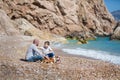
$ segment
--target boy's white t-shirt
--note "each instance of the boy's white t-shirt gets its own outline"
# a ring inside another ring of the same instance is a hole
[[[51,52],[49,51],[52,51],[52,49],[49,45],[48,48],[41,47],[43,54],[47,54]]]

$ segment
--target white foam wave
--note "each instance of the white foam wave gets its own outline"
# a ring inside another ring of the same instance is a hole
[[[116,64],[120,64],[120,56],[111,55],[107,52],[101,51],[92,50],[86,49],[79,48],[75,49],[63,49],[63,51],[68,53],[71,54],[80,55],[93,58],[96,59],[98,59],[110,62]]]

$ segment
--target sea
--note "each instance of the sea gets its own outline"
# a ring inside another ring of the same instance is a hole
[[[70,40],[69,38],[68,43],[64,44],[57,44],[56,47],[58,47],[62,49],[62,50],[68,54],[76,55],[80,56],[79,55],[90,58],[97,59],[105,61],[116,64],[119,64],[120,66],[120,41],[118,40],[110,40],[109,37],[97,37],[97,39],[95,40],[89,40],[87,44],[78,44],[78,41],[76,40]]]

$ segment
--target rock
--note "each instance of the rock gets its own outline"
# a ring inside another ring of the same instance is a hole
[[[14,20],[16,21],[17,28],[18,28],[21,34],[28,36],[32,36],[37,37],[41,39],[50,39],[51,35],[52,34],[48,34],[44,33],[38,29],[36,28],[30,23],[26,20],[22,18]]]
[[[51,1],[43,0],[45,1],[41,0],[36,0],[32,3],[35,5],[39,7],[40,8],[46,9],[51,11],[53,12],[57,11],[55,9],[54,3]]]
[[[4,35],[8,36],[17,35],[20,33],[15,29],[15,27],[10,19],[5,12],[6,11],[4,11],[0,9],[0,35],[2,36],[6,36]]]
[[[76,5],[77,1],[61,0],[57,0],[56,3],[58,4],[56,4],[59,9],[59,10],[61,14],[61,15],[65,17],[65,22],[70,24],[72,23],[77,24],[79,24],[79,22],[77,14],[79,8],[77,4]],[[72,21],[71,22],[71,23],[69,21],[68,20]],[[71,8],[72,6],[72,10]]]
[[[115,39],[120,40],[120,22],[119,22],[116,27],[111,37],[111,39]]]
[[[67,40],[63,37],[59,36],[59,37],[56,35],[54,35],[46,31],[42,32],[44,31],[41,31],[33,26],[33,25],[26,20],[27,19],[19,18],[21,19],[17,19],[15,20],[16,26],[19,30],[22,35],[31,36],[32,39],[32,37],[39,38],[41,41],[41,39],[46,40],[54,41],[59,42],[65,43],[66,41]],[[26,38],[26,37],[25,36],[25,38]]]
[[[81,23],[83,23],[84,26],[88,27],[88,29],[94,33],[94,34],[100,36],[98,35],[102,35],[103,37],[104,33],[104,32],[108,33],[109,36],[110,32],[111,34],[115,24],[115,22],[113,18],[109,13],[105,7],[103,1],[104,0],[100,0],[98,1],[92,1],[84,2],[86,1],[81,1],[81,4],[79,6],[80,10],[79,8],[80,12],[79,10],[79,15]],[[101,4],[96,4],[99,3]],[[83,14],[84,12],[84,16]],[[112,21],[112,25],[111,23]],[[93,3],[95,4],[92,4]]]
[[[13,1],[7,0],[2,0],[1,3],[0,8],[4,10],[9,16],[12,20],[14,20],[20,18],[24,18],[27,20],[34,26],[41,31],[46,31],[55,34],[64,36],[69,35],[76,31],[78,32],[76,35],[79,33],[82,34],[84,31],[84,33],[88,35],[83,36],[85,37],[92,36],[90,35],[99,36],[107,36],[111,34],[112,33],[116,23],[114,20],[114,19],[110,13],[109,13],[104,4],[103,0],[89,0],[91,1],[86,0],[80,1],[82,0],[18,0],[20,1],[12,0]],[[82,30],[83,32],[81,32]]]
[[[74,31],[74,32],[68,35],[66,35],[66,38],[70,39],[74,39],[79,41],[79,42],[84,44],[87,43],[87,40],[95,40],[96,38],[94,35],[87,33],[83,31],[77,32],[78,31]]]
[[[82,31],[82,28],[80,26],[76,25],[67,25],[68,32],[69,30],[71,33],[77,30],[78,31]]]

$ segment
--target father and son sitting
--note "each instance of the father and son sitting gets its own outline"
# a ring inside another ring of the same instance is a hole
[[[46,41],[44,42],[44,46],[43,47],[39,47],[39,49],[38,50],[39,40],[38,39],[35,39],[33,40],[33,44],[30,45],[30,47],[28,49],[26,54],[26,57],[25,57],[28,62],[35,62],[40,60],[40,61],[45,61],[45,60],[49,62],[55,62],[59,60],[55,60],[55,55],[52,49],[51,49],[51,47],[50,47],[50,42],[49,41]],[[39,50],[39,49],[41,49]],[[41,50],[41,51],[40,51]],[[58,58],[58,57],[57,58]]]

